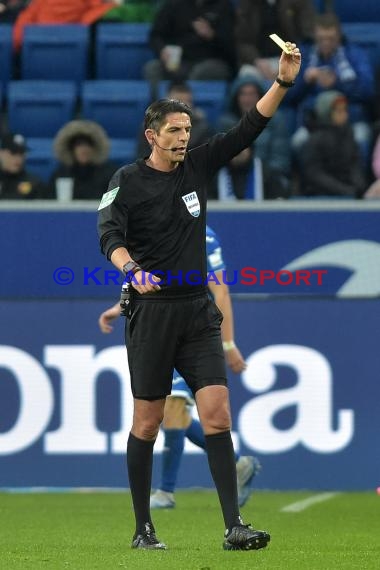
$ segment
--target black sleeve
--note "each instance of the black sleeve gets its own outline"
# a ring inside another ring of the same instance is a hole
[[[109,183],[108,190],[103,196],[98,209],[98,233],[100,240],[100,248],[103,254],[110,260],[113,251],[120,247],[126,247],[126,242],[125,237],[127,228],[128,216],[128,209],[126,204],[122,197],[123,195],[123,169],[119,169],[114,175]]]
[[[207,175],[212,177],[219,169],[231,161],[232,158],[237,155],[243,150],[251,146],[253,142],[260,134],[268,123],[270,118],[262,116],[256,108],[245,114],[238,124],[232,128],[226,133],[220,133],[211,138],[206,145],[201,146],[189,151],[189,157],[197,161],[200,165],[202,169]]]

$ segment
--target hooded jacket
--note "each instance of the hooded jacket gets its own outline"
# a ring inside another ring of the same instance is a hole
[[[64,177],[69,177],[74,179],[73,199],[89,199],[96,200],[100,198],[106,190],[110,179],[117,168],[117,166],[108,160],[109,150],[110,143],[106,133],[102,127],[95,122],[83,120],[76,120],[68,123],[59,130],[54,140],[53,146],[55,155],[60,164],[53,174],[51,179],[50,188],[50,198],[55,198],[55,182],[57,178]],[[72,148],[72,142],[77,136],[82,136],[86,137],[92,141],[94,150],[94,158],[92,163],[86,165],[82,165],[75,163]]]
[[[13,35],[14,48],[17,50],[21,48],[23,37],[24,27],[29,24],[65,24],[74,23],[88,25],[92,24],[103,16],[103,15],[116,6],[113,2],[100,0],[32,0],[28,6],[21,13],[14,24]]]
[[[354,139],[353,133],[350,123],[338,127],[332,123],[332,112],[335,104],[341,99],[347,101],[343,93],[334,90],[325,92],[318,96],[314,105],[315,117],[314,129],[304,147],[303,153],[304,183],[302,193],[312,196],[322,195],[335,196],[360,197],[366,188],[366,183],[358,146]]]
[[[291,163],[289,134],[286,121],[286,111],[278,110],[271,119],[266,128],[255,141],[254,145],[255,155],[262,160],[265,168],[271,171],[275,171],[287,175],[290,173],[290,161]],[[258,90],[260,98],[265,93],[266,89],[263,83],[255,76],[248,75],[246,76],[238,77],[233,83],[230,90],[229,97],[226,103],[226,110],[221,116],[217,126],[219,131],[226,131],[233,127],[240,119],[242,115],[237,102],[237,97],[240,89],[246,85],[254,85]]]

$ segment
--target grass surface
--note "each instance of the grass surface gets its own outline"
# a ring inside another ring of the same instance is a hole
[[[281,512],[282,507],[311,496],[313,492],[256,492],[243,510],[245,520],[272,533],[272,541],[265,550],[244,552],[226,552],[222,550],[223,524],[215,493],[206,490],[176,493],[177,506],[174,510],[154,511],[154,520],[158,537],[168,545],[169,550],[156,552],[130,550],[130,544],[134,526],[129,493],[61,494],[0,494],[0,570],[35,569],[116,570],[120,568],[150,570],[222,570],[227,569],[336,570],[380,570],[380,497],[373,493],[344,493],[296,513]]]

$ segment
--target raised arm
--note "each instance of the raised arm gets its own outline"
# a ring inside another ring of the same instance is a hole
[[[284,52],[282,52],[279,62],[278,82],[276,79],[269,89],[257,103],[257,110],[265,117],[272,117],[286,94],[288,89],[288,87],[279,83],[293,84],[299,72],[301,63],[301,53],[295,44],[287,42],[288,47],[291,47],[292,53],[288,55]]]
[[[209,179],[222,167],[227,164],[244,149],[250,146],[261,133],[270,119],[275,113],[288,90],[293,84],[299,71],[301,62],[301,53],[294,43],[287,42],[287,46],[292,51],[289,55],[282,53],[279,62],[279,72],[277,78],[269,89],[258,102],[256,106],[251,109],[242,117],[241,121],[225,133],[219,133],[210,139],[207,145],[202,145],[189,151],[189,155],[196,161]]]

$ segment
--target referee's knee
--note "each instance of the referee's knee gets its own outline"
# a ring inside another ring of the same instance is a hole
[[[209,434],[222,432],[231,430],[231,420],[229,412],[226,410],[222,410],[215,414],[210,415],[206,415],[202,420],[202,426],[204,431],[206,435]]]
[[[163,418],[164,410],[164,400],[152,403],[142,402],[135,402],[134,416],[133,418],[132,433],[137,437],[141,439],[151,441],[156,439]]]
[[[152,441],[156,439],[159,429],[161,421],[153,421],[153,419],[144,420],[136,421],[133,423],[131,431],[137,438],[142,439],[148,441]]]

